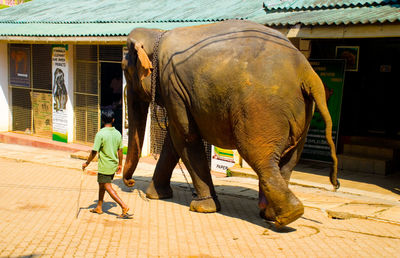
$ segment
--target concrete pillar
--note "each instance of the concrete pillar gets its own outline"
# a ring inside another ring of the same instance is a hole
[[[6,42],[0,42],[0,115],[0,131],[9,131],[10,127],[11,108],[10,110],[11,105],[10,100],[11,102],[10,95],[8,85],[8,58],[8,47]]]

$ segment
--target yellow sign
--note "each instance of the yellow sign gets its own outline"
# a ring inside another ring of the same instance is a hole
[[[33,113],[33,125],[35,134],[50,137],[52,136],[52,95],[48,93],[31,92],[31,94]]]

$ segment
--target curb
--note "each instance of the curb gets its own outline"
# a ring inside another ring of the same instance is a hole
[[[289,184],[309,188],[314,188],[331,192],[335,192],[360,196],[366,196],[379,199],[386,199],[399,205],[400,197],[396,197],[389,195],[382,194],[361,190],[355,189],[353,188],[341,187],[337,190],[330,184],[324,184],[298,179],[291,178]],[[258,179],[257,175],[251,169],[234,166],[234,167],[229,168],[229,172],[232,176],[239,177]]]
[[[41,148],[49,149],[53,150],[66,151],[75,152],[80,151],[91,150],[91,147],[84,145],[69,143],[58,142],[45,138],[41,138],[36,136],[14,133],[4,132],[6,133],[0,133],[0,143],[22,145]]]

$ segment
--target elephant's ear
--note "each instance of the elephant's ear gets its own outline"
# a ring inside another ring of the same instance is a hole
[[[153,68],[151,61],[150,61],[148,56],[144,50],[143,47],[142,43],[138,42],[135,42],[134,45],[135,50],[136,48],[138,60],[137,64],[138,76],[140,80],[142,80],[146,77],[150,75]]]

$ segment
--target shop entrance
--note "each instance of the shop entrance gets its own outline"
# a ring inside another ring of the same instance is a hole
[[[110,86],[113,78],[118,78],[118,74],[122,75],[121,63],[122,57],[122,45],[76,45],[75,91],[74,89],[75,101],[74,111],[75,115],[75,125],[76,127],[74,141],[86,144],[92,144],[96,134],[101,127],[100,111],[108,106],[112,108],[113,100],[113,95]],[[118,112],[118,105],[115,105],[117,123],[114,124],[119,131],[122,127],[122,122],[120,122],[121,112]],[[118,93],[118,89],[114,92]]]
[[[102,110],[110,108],[114,110],[115,116],[114,126],[122,135],[122,70],[120,62],[106,62],[100,61],[101,83],[101,101],[100,105]],[[102,123],[101,127],[105,126]]]

